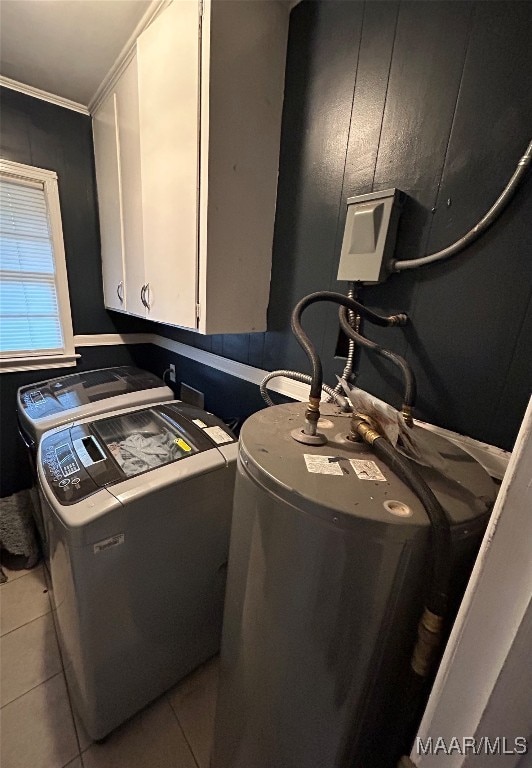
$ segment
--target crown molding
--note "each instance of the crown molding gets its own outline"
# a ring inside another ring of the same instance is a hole
[[[171,0],[152,0],[152,1],[125,44],[110,70],[106,75],[89,102],[88,108],[90,115],[94,113],[105,99],[129,63],[134,54],[137,40],[142,33],[161,12],[166,7],[170,4]]]
[[[4,76],[0,75],[0,85],[10,89],[79,113],[89,116],[94,112],[105,98],[114,85],[133,56],[137,40],[140,35],[159,14],[173,0],[152,0],[149,6],[125,44],[113,65],[89,102],[88,106]]]
[[[27,84],[22,83],[7,77],[0,75],[0,86],[2,86],[30,96],[88,116],[90,114],[87,106],[52,93],[43,90]]]

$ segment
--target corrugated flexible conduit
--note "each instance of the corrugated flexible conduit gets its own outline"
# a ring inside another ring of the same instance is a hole
[[[353,372],[356,347],[355,342],[351,337],[348,341],[348,353],[345,366],[341,376],[345,381],[349,382]],[[358,333],[360,329],[360,323],[361,319],[359,314],[349,309],[347,314],[350,327]],[[355,301],[357,297],[354,283],[350,282],[348,286],[348,290],[347,297]],[[341,382],[338,382],[334,389],[334,393],[343,393],[343,388]],[[331,402],[335,399],[330,395],[327,402]]]
[[[312,304],[324,301],[332,302],[358,313],[375,325],[385,327],[405,324],[408,320],[407,315],[403,313],[387,316],[379,315],[358,302],[339,293],[328,291],[321,291],[309,295],[300,300],[292,312],[291,323],[292,330],[298,342],[307,355],[312,367],[312,380],[307,408],[305,415],[304,435],[314,437],[317,433],[317,423],[320,416],[319,405],[321,397],[323,378],[323,372],[321,360],[313,344],[301,326],[301,317],[305,309]],[[403,374],[409,365],[402,358],[392,353],[387,353],[387,357],[398,365],[401,361],[401,369]],[[348,325],[342,330],[359,342],[361,337]],[[403,411],[411,421],[411,407],[409,403],[404,403]],[[405,391],[408,390],[408,383],[405,378]],[[415,398],[415,389],[411,392]],[[380,347],[378,352],[382,354]]]
[[[417,391],[416,380],[412,368],[403,357],[385,348],[357,333],[349,324],[346,308],[342,306],[339,310],[339,316],[340,326],[348,338],[352,339],[362,346],[370,350],[380,356],[394,363],[401,373],[404,382],[403,401],[403,415],[408,423],[411,419],[412,412],[415,405]]]
[[[344,298],[341,294],[326,292],[330,295],[348,302],[350,314],[355,325],[362,313],[372,322],[385,326],[389,324],[389,319],[378,315],[357,302],[354,298],[355,293],[354,284],[350,282],[348,296]],[[279,377],[285,377],[299,382],[308,384],[312,386],[313,378],[306,374],[291,370],[280,369],[271,372],[263,379],[260,385],[261,396],[268,406],[275,405],[267,391],[267,385],[270,380]],[[344,410],[349,410],[350,406],[346,398],[341,394],[342,389],[340,384],[334,389],[323,383],[320,375],[320,387],[328,396],[328,402],[336,401]],[[349,354],[343,374],[344,379],[352,373],[355,350],[355,342],[349,339]],[[354,307],[359,310],[360,314],[354,311]],[[311,294],[312,298],[319,294]]]
[[[441,250],[423,257],[409,260],[392,261],[392,271],[400,271],[412,269],[449,258],[460,252],[467,246],[478,238],[489,227],[493,224],[513,197],[532,160],[532,140],[524,155],[519,161],[516,169],[505,188],[493,205],[479,222],[462,237],[450,245]]]
[[[300,372],[281,369],[268,373],[260,383],[260,392],[263,399],[268,406],[274,406],[275,404],[271,398],[267,390],[267,386],[270,380],[280,377],[285,377],[311,386],[312,380],[311,376]],[[349,404],[346,398],[326,384],[322,383],[322,389],[329,397],[329,401],[336,401],[341,406],[343,410],[350,410]]]

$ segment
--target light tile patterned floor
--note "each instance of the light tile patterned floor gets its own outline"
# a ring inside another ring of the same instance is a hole
[[[93,744],[71,708],[50,610],[50,603],[41,566],[31,571],[17,571],[4,569],[9,580],[0,587],[0,727],[1,731],[0,764],[3,768],[209,768],[218,675],[218,660],[210,661],[110,735],[103,744]]]

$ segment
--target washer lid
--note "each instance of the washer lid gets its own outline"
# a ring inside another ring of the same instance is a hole
[[[234,442],[235,438],[216,417],[198,409],[184,408],[188,416],[181,413],[182,407],[178,402],[134,410],[117,412],[113,415],[78,424],[66,429],[55,431],[44,436],[41,446],[41,457],[45,478],[55,497],[64,505],[74,504],[99,490],[188,458],[196,454],[214,450],[219,442]]]
[[[37,421],[49,416],[73,410],[94,402],[130,393],[164,386],[163,382],[153,374],[132,366],[123,366],[67,375],[21,388],[19,392],[19,403],[28,418]]]

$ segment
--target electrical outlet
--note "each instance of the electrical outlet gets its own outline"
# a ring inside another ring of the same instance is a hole
[[[175,364],[170,363],[169,366],[169,377],[171,382],[174,383],[176,382],[176,371]]]

